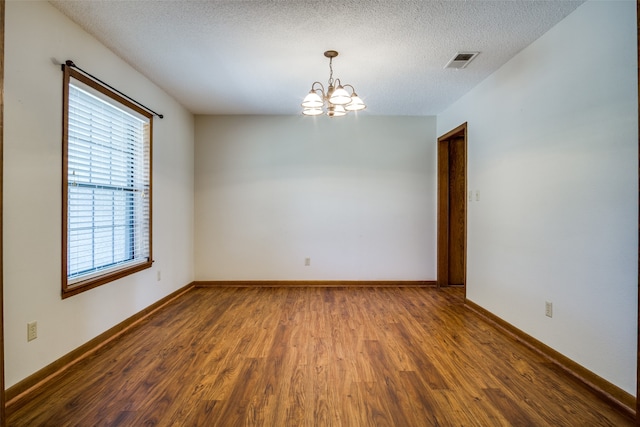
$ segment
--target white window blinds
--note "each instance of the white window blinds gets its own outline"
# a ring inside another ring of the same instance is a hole
[[[67,180],[67,284],[69,285],[140,263],[148,262],[150,254],[150,121],[108,97],[99,95],[81,83],[72,79],[69,85],[68,107]]]

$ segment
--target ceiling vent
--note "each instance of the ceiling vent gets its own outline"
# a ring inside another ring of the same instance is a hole
[[[446,65],[444,68],[457,69],[462,69],[466,67],[480,52],[458,52]]]

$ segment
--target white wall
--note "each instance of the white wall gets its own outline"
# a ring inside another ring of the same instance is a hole
[[[636,3],[630,2],[587,2],[438,117],[438,136],[468,120],[468,189],[480,191],[480,202],[472,201],[468,208],[468,298],[635,396],[637,303],[638,140],[636,26]],[[545,317],[545,300],[553,303],[553,318]]]
[[[115,325],[193,280],[193,116],[163,92],[45,2],[8,1],[6,5],[4,171],[4,263],[5,365],[6,383],[9,387]],[[62,72],[54,62],[72,59],[76,64],[165,115],[164,119],[154,119],[153,175],[153,243],[154,267],[120,280],[63,300],[60,296],[61,256],[61,202]],[[38,322],[38,339],[28,343],[26,339],[26,323],[34,320]],[[159,269],[162,273],[160,282],[156,280]]]
[[[372,117],[365,114],[340,118],[291,116],[196,116],[195,180],[196,196],[196,280],[435,280],[436,127],[434,117]],[[311,266],[304,267],[305,257],[311,258]]]

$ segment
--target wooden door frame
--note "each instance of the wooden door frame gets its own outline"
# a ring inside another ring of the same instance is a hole
[[[439,137],[437,141],[438,146],[437,185],[437,286],[440,287],[449,285],[449,244],[448,240],[449,232],[449,155],[448,144],[451,139],[461,137],[463,138],[464,149],[465,155],[464,164],[465,175],[464,179],[465,191],[465,199],[466,201],[467,187],[467,124],[466,122],[461,125]],[[467,206],[465,201],[464,210],[464,238],[465,246],[464,255],[465,299],[466,297],[466,245],[467,211]]]

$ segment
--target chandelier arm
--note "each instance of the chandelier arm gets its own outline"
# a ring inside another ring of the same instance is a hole
[[[325,97],[325,92],[324,87],[321,82],[317,81],[315,81],[312,85],[311,90],[314,91],[318,91],[318,89],[321,93],[323,98]],[[319,85],[320,87],[321,88],[317,88],[316,85]]]
[[[344,86],[342,87],[346,89],[347,87],[351,88],[352,94],[352,95],[356,94],[355,88],[352,85],[348,84],[344,84],[346,85],[342,85]]]

